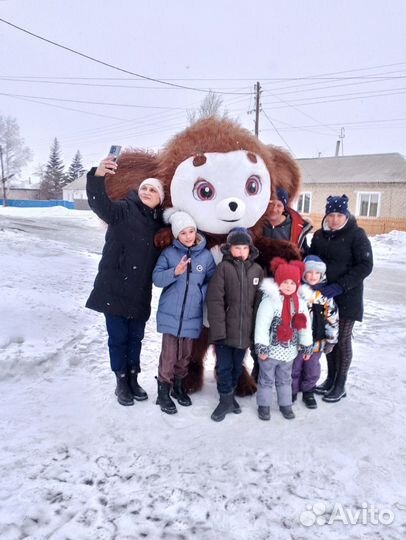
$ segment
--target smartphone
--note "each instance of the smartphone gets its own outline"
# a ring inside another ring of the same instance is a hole
[[[121,151],[121,146],[117,145],[112,145],[110,148],[109,153],[108,155],[112,157],[114,161],[117,161]]]

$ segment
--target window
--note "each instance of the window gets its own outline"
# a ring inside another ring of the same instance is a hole
[[[302,192],[299,197],[297,204],[297,211],[300,213],[309,214],[311,211],[311,193],[309,192]]]
[[[380,193],[376,192],[359,192],[357,196],[357,215],[361,217],[378,217],[380,208]]]

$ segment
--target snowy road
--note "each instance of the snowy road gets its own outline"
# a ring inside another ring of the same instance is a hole
[[[300,402],[295,405],[296,419],[288,423],[274,408],[270,424],[258,421],[254,397],[241,399],[243,412],[217,424],[209,419],[217,398],[210,359],[203,391],[193,396],[193,406],[170,418],[154,404],[156,371],[160,343],[153,316],[148,325],[142,359],[142,382],[151,399],[128,408],[120,407],[113,397],[114,383],[107,360],[103,317],[82,307],[93,283],[104,235],[103,227],[91,213],[63,210],[0,209],[1,286],[0,367],[1,402],[0,441],[0,540],[136,540],[140,539],[201,540],[400,539],[405,528],[404,451],[403,441],[405,377],[405,331],[406,233],[394,233],[373,239],[376,268],[366,283],[366,322],[356,327],[353,364],[348,385],[348,397],[337,404],[319,403],[319,409],[310,412]],[[371,518],[374,508],[382,519]],[[358,514],[358,524],[347,523]],[[337,504],[345,512],[337,517]]]

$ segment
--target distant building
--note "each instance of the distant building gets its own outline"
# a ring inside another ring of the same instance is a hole
[[[63,189],[63,199],[70,202],[73,202],[75,209],[84,210],[90,210],[87,199],[86,186],[86,175],[83,175],[67,185]]]
[[[39,200],[40,189],[38,188],[11,187],[6,190],[7,195],[7,199],[16,200]],[[1,189],[1,191],[1,197],[3,194]]]
[[[356,216],[358,223],[371,235],[380,234],[394,230],[406,231],[406,159],[398,153],[378,154],[312,158],[297,159],[301,170],[303,181],[302,190],[296,202],[297,210],[305,216],[309,215],[315,228],[319,228],[324,214],[326,199],[329,195],[339,195],[346,194],[349,198],[349,208],[352,214]]]

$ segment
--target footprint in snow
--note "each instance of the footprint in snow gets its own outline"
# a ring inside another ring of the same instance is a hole
[[[113,476],[118,474],[118,469],[116,465],[114,463],[111,458],[105,456],[101,456],[96,459],[96,463],[100,470],[104,472],[107,477]]]

